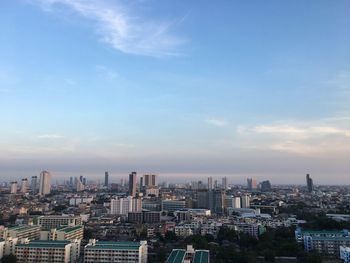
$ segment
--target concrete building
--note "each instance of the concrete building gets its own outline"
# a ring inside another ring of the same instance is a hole
[[[143,184],[142,186],[148,187],[152,187],[157,186],[157,176],[154,174],[146,174],[144,175],[143,176]]]
[[[207,186],[208,184],[208,189],[209,191],[213,189],[213,181],[212,177],[208,177],[208,181]]]
[[[241,208],[250,208],[250,196],[248,195],[245,195],[241,196]]]
[[[252,191],[257,189],[257,180],[254,178],[248,178],[247,181],[247,186],[248,190]]]
[[[10,227],[10,228],[5,227],[1,227],[0,230],[0,238],[6,239],[9,238],[16,238],[21,239],[25,238],[32,239],[39,239],[40,235],[40,227],[38,226],[21,225],[21,226]]]
[[[127,216],[129,212],[141,212],[142,210],[142,199],[140,198],[134,198],[131,196],[127,196],[129,197],[124,197],[113,199],[111,200],[110,205],[110,214],[117,215],[123,215]]]
[[[104,186],[107,187],[109,186],[109,174],[107,170],[105,173],[104,184]]]
[[[227,177],[223,177],[222,180],[222,188],[223,190],[227,190],[228,188],[228,182]]]
[[[147,241],[133,242],[116,242],[98,241],[93,239],[85,246],[84,261],[86,263],[94,263],[98,262],[109,263],[126,263],[124,262],[133,263],[147,263],[148,250]]]
[[[38,183],[37,176],[32,176],[31,181],[31,192],[34,196],[35,195],[38,193]]]
[[[133,197],[136,197],[137,185],[137,173],[135,172],[131,172],[133,173],[129,174],[129,195]]]
[[[44,196],[50,194],[51,190],[51,175],[50,173],[46,171],[42,171],[40,174],[39,187],[39,194],[40,196]]]
[[[11,181],[10,193],[13,194],[17,194],[17,181],[13,181],[12,183]]]
[[[186,201],[184,200],[162,200],[162,209],[163,211],[174,212],[178,210],[180,210],[186,207]]]
[[[21,192],[22,194],[26,194],[28,191],[28,180],[29,179],[25,178],[23,180],[22,178],[21,187]]]
[[[42,227],[43,230],[49,230],[63,226],[71,226],[82,225],[82,220],[80,216],[64,215],[51,215],[49,216],[40,216],[39,215],[37,224]]]
[[[68,240],[83,239],[83,237],[84,229],[82,225],[78,225],[76,226],[64,226],[57,228],[52,229],[48,231],[48,230],[40,232],[40,240]]]
[[[16,245],[15,250],[15,254],[17,258],[17,263],[33,263],[44,262],[67,263],[73,263],[78,261],[78,254],[77,252],[81,242],[77,240],[73,241],[54,241],[32,240],[27,240],[26,242]]]

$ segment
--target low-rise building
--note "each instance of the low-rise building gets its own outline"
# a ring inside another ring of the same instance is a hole
[[[84,255],[84,263],[91,263],[102,262],[107,263],[111,262],[116,263],[122,263],[126,262],[131,263],[147,263],[148,249],[147,241],[133,242],[116,242],[98,241],[93,239],[85,246]]]
[[[80,245],[80,241],[52,241],[34,240],[28,241],[16,245],[15,250],[15,254],[17,258],[17,263],[31,263],[44,262],[67,263],[73,263],[78,261],[78,248]]]
[[[80,216],[66,215],[51,215],[49,216],[40,216],[39,215],[37,224],[44,230],[49,230],[63,226],[73,226],[82,225],[82,220]]]

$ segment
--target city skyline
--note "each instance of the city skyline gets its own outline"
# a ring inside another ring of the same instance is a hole
[[[285,2],[275,1],[245,3],[241,1],[201,1],[200,5],[183,0],[173,1],[15,0],[0,2],[0,123],[0,176],[3,180],[12,181],[39,175],[40,171],[47,170],[52,174],[52,180],[81,175],[104,179],[104,171],[110,171],[110,181],[134,170],[139,174],[156,173],[163,179],[188,181],[199,178],[205,182],[209,176],[216,178],[227,177],[229,182],[245,182],[246,178],[255,177],[260,181],[269,180],[273,183],[305,183],[305,175],[309,173],[317,184],[349,184],[350,134],[350,37],[348,33],[350,18],[347,14],[350,3],[344,0],[330,3],[329,1]]]

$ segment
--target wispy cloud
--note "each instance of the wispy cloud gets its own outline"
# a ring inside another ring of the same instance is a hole
[[[58,134],[42,134],[35,137],[38,139],[61,139],[66,138],[62,135]]]
[[[299,122],[287,121],[269,124],[246,126],[241,124],[236,131],[236,135],[239,139],[239,146],[244,148],[257,149],[266,149],[305,155],[329,154],[339,152],[345,152],[350,153],[350,125],[344,121],[344,118],[333,118],[314,121],[309,121]]]
[[[93,22],[97,33],[102,41],[109,44],[116,49],[125,53],[153,56],[159,56],[178,55],[177,48],[185,42],[184,38],[179,37],[171,33],[170,30],[175,23],[170,21],[165,22],[155,21],[145,17],[139,16],[130,10],[124,1],[117,0],[113,1],[99,0],[31,0],[31,2],[38,3],[46,11],[54,11],[60,7],[68,8],[74,11],[82,17]]]
[[[228,125],[228,122],[224,120],[220,119],[213,118],[205,120],[206,123],[217,127],[223,127]]]
[[[105,66],[101,65],[97,65],[96,64],[95,69],[100,76],[108,80],[115,80],[119,75],[116,71]]]

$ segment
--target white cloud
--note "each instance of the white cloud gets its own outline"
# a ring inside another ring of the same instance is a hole
[[[219,127],[223,127],[228,125],[227,121],[219,119],[215,119],[214,118],[210,119],[207,119],[205,122],[211,125]]]
[[[96,31],[102,41],[109,44],[118,50],[126,53],[155,56],[177,55],[176,48],[185,42],[184,39],[170,33],[170,29],[175,23],[167,22],[153,21],[144,17],[136,16],[127,6],[125,2],[118,0],[114,1],[98,0],[31,0],[32,2],[37,3],[46,11],[52,11],[61,6],[74,10],[78,14],[88,20],[92,21],[95,25]]]
[[[35,137],[38,139],[61,139],[66,138],[62,135],[56,134],[42,134]]]
[[[278,151],[292,153],[302,155],[317,155],[337,153],[350,154],[350,126],[349,122],[344,122],[344,118],[331,118],[316,121],[302,122],[296,122],[288,121],[259,125],[241,125],[237,127],[236,132],[238,147],[249,149],[261,149]]]

